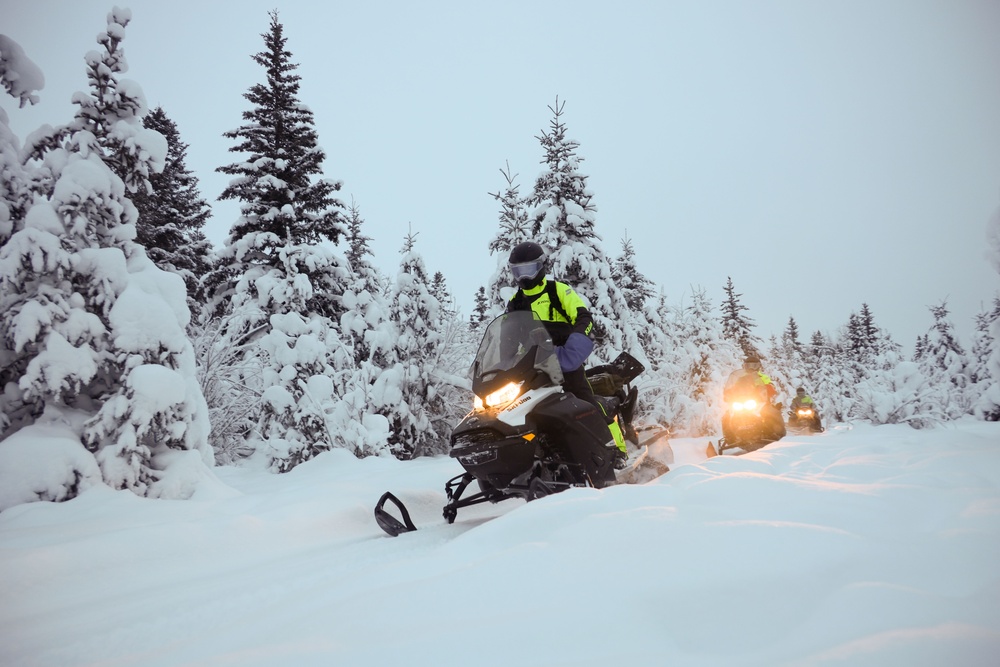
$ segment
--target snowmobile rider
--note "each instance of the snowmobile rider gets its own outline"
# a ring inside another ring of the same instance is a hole
[[[733,393],[739,389],[745,390],[749,386],[753,387],[752,391],[762,403],[773,405],[773,400],[777,394],[777,390],[771,382],[770,377],[762,372],[762,367],[759,357],[753,354],[748,354],[745,359],[742,368],[733,372],[727,381],[724,390],[724,400],[728,402],[734,400]]]
[[[823,430],[821,423],[821,417],[818,408],[812,398],[806,392],[805,387],[799,387],[796,391],[796,395],[792,400],[790,406],[789,421],[790,425],[797,424],[799,420],[798,415],[799,408],[812,409],[812,421],[809,425],[811,429],[818,432]]]
[[[777,391],[769,376],[763,373],[760,359],[756,354],[750,353],[746,357],[743,363],[743,367],[733,372],[727,381],[723,391],[723,397],[727,404],[740,399],[739,393],[749,389],[763,405],[762,416],[764,412],[769,414],[768,420],[774,424],[774,435],[779,439],[785,435],[784,420],[781,414],[781,404],[775,405],[773,400],[777,395]],[[729,433],[728,412],[723,418],[723,434],[726,439],[730,439]]]
[[[547,255],[539,244],[526,240],[514,247],[509,255],[508,266],[519,289],[507,304],[507,312],[523,310],[533,311],[544,324],[552,338],[557,358],[564,376],[563,389],[594,405],[604,413],[604,409],[597,400],[585,373],[584,363],[593,350],[593,319],[582,298],[567,284],[546,278]],[[614,421],[610,421],[609,429],[617,447],[616,467],[622,466],[627,458],[625,441],[620,426]]]

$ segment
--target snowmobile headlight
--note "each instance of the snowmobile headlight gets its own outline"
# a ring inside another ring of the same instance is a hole
[[[757,407],[757,403],[754,399],[750,399],[742,402],[735,402],[733,405],[733,409],[736,411],[743,411],[741,410],[752,411]]]
[[[485,403],[486,408],[497,408],[505,406],[517,398],[521,391],[521,387],[522,383],[515,383],[511,382],[482,399],[476,398],[476,407],[481,409]]]
[[[798,416],[803,417],[808,417],[812,416],[813,412],[811,409],[803,408],[805,409],[799,409],[797,412]]]

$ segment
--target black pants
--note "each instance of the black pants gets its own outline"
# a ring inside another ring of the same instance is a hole
[[[562,385],[565,390],[579,398],[592,404],[598,409],[598,413],[603,417],[607,423],[613,422],[613,417],[606,414],[602,405],[597,399],[587,378],[583,366],[568,372],[564,371],[564,380]]]

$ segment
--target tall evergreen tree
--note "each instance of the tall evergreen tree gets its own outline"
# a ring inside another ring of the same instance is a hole
[[[271,11],[269,32],[263,33],[264,50],[251,56],[265,71],[266,83],[254,84],[244,96],[253,106],[243,113],[244,125],[223,135],[238,142],[228,150],[244,155],[241,159],[216,170],[234,177],[220,196],[221,200],[241,201],[241,217],[233,224],[221,255],[221,276],[216,276],[216,298],[230,296],[241,280],[252,295],[256,291],[253,283],[243,280],[253,274],[270,269],[282,270],[281,248],[302,244],[337,243],[346,230],[344,204],[333,195],[341,189],[343,183],[320,178],[325,154],[319,146],[312,111],[298,99],[301,77],[294,73],[299,66],[292,62],[283,28],[276,11]],[[316,291],[308,306],[329,317],[338,317],[340,308],[335,304],[343,286],[328,284]],[[318,285],[328,279],[322,275],[326,268],[299,267],[299,273]]]
[[[772,337],[769,355],[769,374],[779,390],[779,394],[783,392],[793,394],[796,388],[807,384],[806,370],[803,356],[804,346],[799,338],[799,330],[798,325],[794,318],[790,316],[786,327],[782,333],[780,340]]]
[[[406,459],[425,454],[438,453],[443,450],[447,425],[439,422],[436,417],[446,412],[441,379],[435,372],[443,345],[441,304],[432,292],[424,261],[415,248],[415,234],[409,233],[406,238],[401,253],[401,263],[389,298],[390,318],[397,333],[394,349],[394,364],[377,378],[374,391],[381,399],[376,407],[388,418],[390,432],[389,441],[392,452],[397,458]]]
[[[969,361],[964,349],[954,335],[954,327],[948,316],[949,312],[945,301],[929,307],[934,319],[934,324],[929,333],[928,344],[920,361],[919,366],[931,383],[940,389],[939,399],[944,413],[951,419],[972,411],[965,394],[970,383],[969,374]]]
[[[160,133],[167,141],[168,150],[163,171],[150,175],[151,192],[137,191],[131,198],[138,211],[136,242],[144,247],[150,259],[161,269],[179,274],[184,279],[191,305],[199,301],[200,280],[209,270],[211,263],[211,245],[202,230],[212,212],[198,191],[198,180],[186,166],[187,143],[182,142],[176,125],[159,106],[143,117],[143,127]]]
[[[51,419],[70,409],[84,416],[82,443],[92,452],[106,484],[150,496],[181,494],[185,492],[165,480],[165,471],[175,459],[170,450],[196,450],[209,463],[207,409],[197,382],[193,348],[185,333],[189,317],[182,280],[159,270],[134,241],[137,212],[126,192],[149,192],[148,176],[163,168],[168,146],[161,134],[144,129],[139,121],[146,110],[141,90],[133,83],[122,85],[118,76],[128,69],[121,46],[131,13],[117,8],[108,14],[107,29],[96,38],[104,50],[86,55],[89,92],[73,96],[78,109],[69,125],[36,133],[26,150],[31,162],[31,202],[22,226],[0,250],[0,330],[4,331],[3,377],[8,381],[3,413],[18,416],[11,429],[26,426],[46,414]]]
[[[490,314],[491,310],[485,287],[480,286],[476,293],[472,312],[470,315],[470,325],[475,327],[484,324],[490,320]]]
[[[341,329],[354,352],[355,359],[358,364],[369,362],[384,366],[387,358],[386,350],[392,347],[391,340],[386,339],[384,324],[388,319],[388,307],[385,296],[386,288],[385,281],[372,261],[373,254],[369,246],[370,237],[364,234],[363,226],[365,222],[356,203],[352,202],[349,212],[346,235],[347,249],[346,259],[350,270],[351,278],[343,296],[343,314],[340,320]]]
[[[802,351],[802,344],[799,338],[799,327],[793,316],[790,316],[788,323],[782,335],[782,341],[786,346],[792,350],[800,352]]]
[[[345,238],[347,245],[346,259],[354,278],[362,280],[364,290],[374,292],[381,292],[383,286],[377,270],[371,260],[373,256],[370,246],[371,237],[367,236],[364,232],[365,221],[361,214],[359,205],[352,200],[346,224]]]
[[[375,411],[383,402],[376,386],[379,377],[395,364],[396,328],[390,320],[387,282],[374,265],[369,244],[370,238],[364,232],[364,221],[357,203],[352,201],[349,213],[346,238],[348,262],[351,278],[342,296],[343,313],[340,319],[340,331],[345,343],[353,352],[353,366],[341,368],[335,375],[335,392],[339,398],[329,416],[332,434],[337,446],[351,451],[357,456],[390,455],[390,425],[385,416]]]
[[[805,352],[804,364],[806,368],[807,392],[818,401],[819,407],[827,423],[844,421],[850,416],[854,401],[854,378],[846,351],[820,331],[815,331]]]
[[[327,416],[333,408],[337,381],[355,361],[353,351],[344,344],[339,330],[351,269],[346,259],[330,248],[348,231],[343,203],[334,196],[342,184],[321,178],[325,154],[319,146],[312,113],[299,99],[300,80],[277,13],[271,11],[269,30],[262,34],[264,49],[251,57],[264,69],[266,83],[254,84],[244,96],[253,106],[242,114],[245,124],[223,135],[237,142],[229,151],[244,155],[240,160],[217,170],[234,177],[219,198],[241,201],[241,214],[230,230],[212,285],[215,302],[240,316],[231,318],[229,340],[240,340],[250,332],[261,330],[259,342],[265,352],[263,372],[264,386],[255,434],[250,437],[256,446],[267,451],[275,470],[284,471],[336,444],[328,429]]]
[[[989,331],[990,336],[994,342],[992,351],[987,362],[987,368],[993,380],[980,397],[975,408],[976,414],[984,419],[992,421],[1000,421],[1000,316],[992,320]],[[989,258],[994,269],[1000,274],[1000,207],[998,207],[989,220],[987,226],[987,243],[989,250]]]
[[[684,309],[679,339],[684,361],[684,371],[681,376],[687,385],[685,393],[690,402],[686,423],[688,435],[701,436],[716,432],[721,426],[721,417],[726,408],[722,398],[722,389],[730,373],[742,363],[742,351],[736,344],[725,338],[720,322],[714,315],[712,303],[703,287],[693,289],[690,305]]]
[[[996,338],[1000,330],[1000,295],[994,297],[992,308],[977,315],[972,350],[972,379],[975,384],[974,402],[974,413],[977,417],[990,421],[1000,421],[1000,376],[1000,364],[993,363],[1000,354],[1000,341]]]
[[[9,126],[7,116],[0,112],[0,252],[6,252],[4,247],[13,236],[24,228],[26,211],[30,208],[32,196],[29,186],[30,174],[21,161],[19,141]],[[20,100],[21,106],[37,103],[36,89],[43,84],[44,78],[37,66],[23,52],[20,46],[5,36],[0,37],[0,78],[6,91],[13,97]],[[0,337],[0,387],[15,387],[26,363],[26,358],[6,329]],[[10,390],[0,393],[0,439],[10,426],[29,418],[34,406],[27,404]],[[14,293],[21,291],[17,274],[21,268],[0,266],[10,282],[0,294],[0,305],[6,313],[25,297]],[[10,51],[16,51],[22,66],[30,71],[26,78],[21,71],[15,71]],[[7,322],[0,313],[0,322]]]
[[[726,297],[721,306],[721,320],[723,328],[723,336],[738,345],[744,355],[760,355],[759,346],[762,342],[753,332],[755,321],[743,314],[750,309],[740,301],[742,294],[736,293],[731,277],[727,277],[727,282],[724,288]]]
[[[611,262],[600,246],[601,237],[596,233],[596,207],[592,201],[593,195],[587,185],[587,176],[579,171],[582,158],[577,155],[579,143],[567,137],[567,129],[563,117],[565,102],[560,103],[557,98],[554,106],[548,106],[553,115],[548,131],[537,137],[544,151],[544,171],[538,176],[529,202],[534,208],[529,217],[531,237],[549,253],[552,276],[570,285],[587,303],[594,318],[596,339],[595,352],[597,357],[609,360],[623,350],[638,356],[643,355],[624,295],[611,276]]]
[[[0,246],[6,243],[13,233],[22,227],[25,212],[31,204],[27,185],[28,176],[21,161],[19,142],[9,126],[6,114],[0,111]],[[21,107],[37,103],[39,99],[36,90],[44,85],[44,76],[35,63],[25,55],[21,46],[8,37],[0,35],[0,82],[9,94],[19,101]],[[0,416],[0,427],[5,417]]]
[[[626,236],[621,241],[622,253],[615,261],[612,267],[612,278],[617,284],[623,293],[630,310],[639,313],[644,312],[647,301],[656,294],[653,282],[644,276],[638,269],[635,259],[635,250],[631,240]]]
[[[979,384],[993,380],[993,370],[990,364],[991,356],[998,344],[993,335],[993,326],[1000,318],[1000,294],[994,297],[991,308],[983,310],[974,317],[974,323],[973,342],[969,353],[970,363],[969,370],[971,382]]]
[[[503,192],[489,193],[500,204],[499,219],[499,229],[489,245],[490,255],[496,255],[496,268],[490,280],[487,300],[490,316],[498,315],[504,310],[506,303],[502,293],[505,288],[511,291],[514,287],[507,266],[507,262],[510,251],[518,244],[526,240],[530,240],[530,234],[526,199],[519,194],[519,186],[516,182],[517,175],[512,173],[508,162],[506,168],[500,170],[506,182],[506,187]]]

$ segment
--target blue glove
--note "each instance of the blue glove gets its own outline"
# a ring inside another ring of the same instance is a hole
[[[567,372],[574,370],[580,367],[593,350],[593,341],[587,336],[578,332],[574,332],[569,335],[566,342],[563,346],[556,346],[555,351],[562,371]]]

